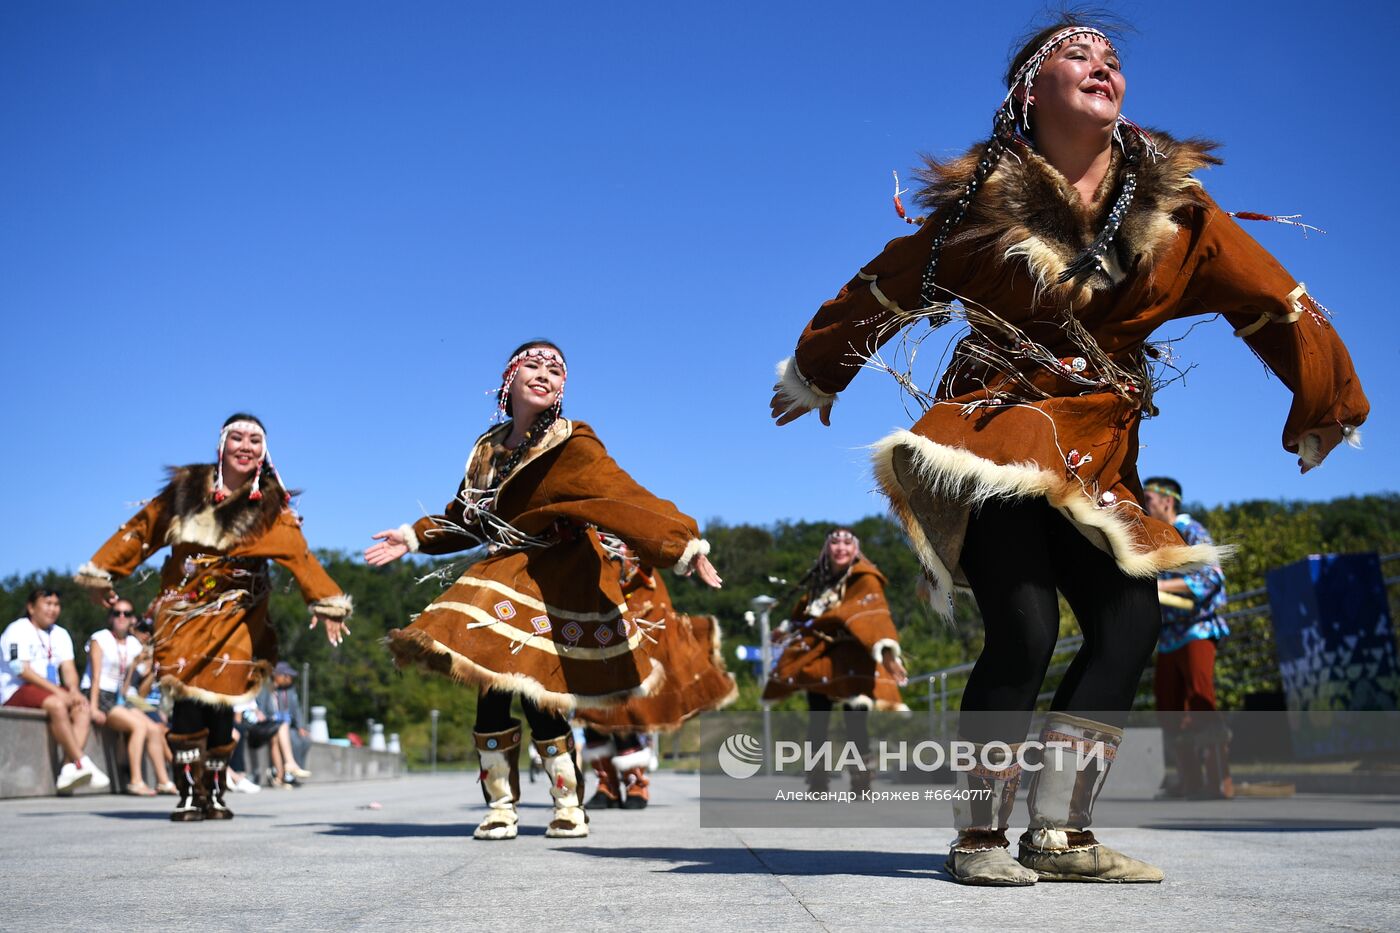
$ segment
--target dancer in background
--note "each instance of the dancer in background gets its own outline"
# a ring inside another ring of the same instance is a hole
[[[375,534],[365,560],[378,567],[411,553],[446,554],[484,546],[486,553],[406,628],[389,632],[388,645],[400,665],[417,665],[479,688],[475,734],[488,813],[474,833],[477,839],[511,839],[517,836],[521,728],[510,712],[516,694],[551,783],[554,811],[546,836],[579,837],[588,834],[568,717],[575,709],[610,705],[653,692],[666,674],[644,651],[646,624],[627,609],[616,571],[598,538],[600,528],[625,540],[644,562],[698,575],[709,586],[721,585],[695,521],[641,487],[613,461],[588,425],[561,417],[567,366],[562,350],[546,340],[520,346],[508,359],[497,395],[499,417],[511,419],[487,431],[473,446],[456,494],[441,514]]]
[[[269,559],[290,571],[308,603],[312,627],[322,622],[331,644],[340,644],[352,605],[310,552],[286,490],[271,460],[262,422],[242,412],[227,419],[220,430],[216,462],[174,468],[164,489],[127,522],[79,569],[75,579],[108,608],[119,604],[113,585],[167,545],[171,550],[161,569],[161,592],[151,607],[153,656],[162,695],[174,701],[167,741],[173,756],[179,801],[170,819],[181,822],[233,818],[224,798],[228,758],[233,750],[234,705],[257,694],[277,658],[276,636],[268,621]]]
[[[887,582],[883,574],[861,552],[858,538],[848,529],[838,528],[827,534],[820,557],[801,583],[801,593],[789,619],[773,635],[779,653],[761,699],[774,702],[801,690],[806,693],[810,712],[808,740],[814,748],[826,741],[831,711],[840,705],[846,734],[864,759],[864,768],[852,774],[852,791],[868,790],[872,776],[866,713],[870,708],[897,709],[903,707],[897,689],[907,681],[897,634],[884,593]],[[822,792],[830,786],[826,771],[812,771],[807,774],[808,788]]]
[[[1041,739],[1114,749],[1161,626],[1155,579],[1159,572],[1218,562],[1215,547],[1187,544],[1174,527],[1147,514],[1136,464],[1140,420],[1154,412],[1155,362],[1165,352],[1147,341],[1160,326],[1194,315],[1218,314],[1294,394],[1281,439],[1306,473],[1344,440],[1356,441],[1369,409],[1351,360],[1326,310],[1207,194],[1192,173],[1219,162],[1208,143],[1143,130],[1121,115],[1126,83],[1118,52],[1106,33],[1073,13],[1035,33],[1013,58],[991,137],[956,159],[928,163],[919,200],[931,212],[916,233],[893,241],[816,313],[781,371],[771,409],[780,425],[816,410],[827,424],[838,395],[864,366],[889,369],[926,409],[912,431],[899,430],[876,445],[874,471],[938,595],[937,608],[949,614],[953,582],[970,584],[985,623],[985,645],[963,695],[963,738],[978,744],[1024,741],[1059,631],[1058,592],[1073,609],[1085,640],[1055,694]],[[1044,880],[1160,882],[1160,870],[1100,845],[1089,827],[1108,764],[1078,772],[1071,756],[1055,756],[1030,779],[1030,825],[1013,860],[1005,834],[1020,770],[1014,763],[963,776],[966,783],[994,792],[995,804],[955,808],[959,837],[946,864],[957,881],[1014,886]],[[878,354],[879,347],[911,325],[939,326],[955,318],[967,326],[935,391],[924,393],[901,366],[927,332],[911,333],[901,352]]]
[[[656,570],[643,564],[623,540],[605,534],[601,542],[618,567],[621,587],[629,609],[651,635],[643,649],[667,672],[664,680],[656,692],[611,707],[580,709],[577,718],[585,724],[584,762],[593,766],[598,788],[588,807],[642,809],[650,803],[650,783],[647,776],[654,750],[648,746],[647,734],[674,732],[689,719],[702,712],[724,708],[737,697],[737,686],[726,670],[720,651],[721,632],[714,616],[691,616],[676,612],[664,581]]]

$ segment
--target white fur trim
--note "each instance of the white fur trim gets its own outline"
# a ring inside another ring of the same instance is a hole
[[[312,614],[319,615],[331,620],[342,621],[350,618],[353,612],[353,599],[347,594],[340,594],[313,602],[308,608]]]
[[[645,768],[650,764],[651,756],[650,749],[642,748],[620,755],[615,755],[612,760],[613,767],[619,772],[624,772],[636,768]]]
[[[774,390],[793,407],[802,407],[809,410],[815,410],[835,402],[837,398],[836,394],[826,393],[812,385],[801,373],[796,364],[794,358],[790,357],[779,362],[776,368],[777,382],[774,386]]]
[[[1234,549],[1228,546],[1198,545],[1165,546],[1149,552],[1136,551],[1127,520],[1118,513],[1129,505],[1098,507],[1079,487],[1032,462],[1001,464],[975,455],[967,449],[942,445],[907,430],[897,430],[873,446],[872,458],[876,480],[890,500],[892,510],[900,520],[911,545],[941,596],[952,594],[952,576],[923,530],[894,468],[894,453],[904,447],[912,454],[916,480],[935,494],[952,497],[971,507],[993,498],[1044,498],[1076,525],[1101,531],[1119,568],[1130,577],[1154,577],[1161,571],[1219,565]],[[934,610],[952,620],[952,600],[932,602]]]
[[[1348,426],[1344,426],[1344,439],[1348,446],[1358,450],[1362,449],[1362,433],[1360,427]]]
[[[1322,463],[1321,448],[1321,439],[1315,434],[1310,433],[1303,436],[1299,444],[1299,457],[1303,464],[1309,468],[1316,467]]]
[[[709,542],[704,539],[692,539],[687,545],[682,555],[673,568],[673,572],[680,574],[689,573],[696,558],[701,555],[708,555],[710,548]]]
[[[872,697],[862,694],[844,700],[845,705],[853,709],[868,711],[875,707],[875,702]]]
[[[883,660],[882,655],[884,649],[888,648],[892,650],[897,660],[902,660],[902,652],[899,642],[894,639],[885,638],[877,641],[872,648],[872,655],[877,664],[881,664]]]
[[[73,579],[76,583],[87,589],[105,591],[113,587],[113,578],[110,572],[99,567],[89,560],[82,564],[75,573]]]
[[[586,764],[615,755],[616,750],[613,742],[610,738],[607,742],[600,744],[585,744],[581,753],[582,761]]]
[[[404,538],[410,553],[417,553],[420,548],[420,543],[417,535],[410,524],[401,524],[397,530]]]
[[[261,692],[263,681],[270,675],[271,665],[263,661],[258,668],[261,675],[255,685],[246,693],[239,695],[226,695],[184,683],[172,674],[159,677],[163,712],[166,702],[172,703],[178,700],[194,700],[210,706],[223,707],[236,707],[253,702]]]

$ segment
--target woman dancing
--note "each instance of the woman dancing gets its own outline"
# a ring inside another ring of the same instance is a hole
[[[1294,394],[1281,439],[1306,473],[1344,439],[1356,442],[1369,408],[1346,350],[1324,308],[1204,192],[1192,172],[1217,162],[1208,143],[1141,129],[1121,115],[1126,86],[1118,52],[1105,32],[1072,15],[1035,34],[1013,58],[991,138],[953,161],[928,163],[920,200],[931,212],[915,234],[893,241],[814,316],[781,372],[772,406],[779,425],[816,409],[828,424],[833,403],[863,365],[883,366],[876,349],[909,325],[960,319],[968,326],[935,393],[919,396],[927,409],[911,431],[899,430],[876,445],[874,470],[947,613],[954,582],[971,585],[987,636],[963,698],[960,731],[972,743],[1023,742],[1058,631],[1057,590],[1073,609],[1085,641],[1056,692],[1040,739],[1110,751],[1083,772],[1072,767],[1077,755],[1049,755],[1029,781],[1030,826],[1013,861],[1005,834],[1021,769],[1003,756],[963,779],[994,800],[955,808],[959,835],[947,864],[959,882],[1025,885],[1040,880],[1161,881],[1160,870],[1100,845],[1090,830],[1092,810],[1160,625],[1154,574],[1218,560],[1214,547],[1188,547],[1173,527],[1146,514],[1136,463],[1140,419],[1153,412],[1152,332],[1187,315],[1219,314]]]
[[[530,341],[509,356],[497,395],[499,416],[510,419],[488,431],[473,445],[458,492],[441,514],[379,533],[364,555],[370,565],[384,565],[411,552],[446,554],[484,546],[487,556],[472,565],[406,629],[390,631],[388,644],[400,665],[414,664],[479,687],[475,734],[488,813],[474,833],[477,839],[509,839],[517,837],[518,754],[523,732],[509,712],[517,694],[550,781],[555,812],[545,835],[577,838],[588,833],[568,716],[575,708],[612,705],[656,690],[666,673],[647,653],[651,624],[628,609],[615,568],[599,540],[600,529],[625,540],[644,562],[698,575],[709,586],[721,585],[695,521],[640,486],[613,461],[588,425],[561,417],[567,366],[563,352],[549,341]]]
[[[165,546],[172,548],[161,569],[161,591],[149,612],[154,621],[152,647],[161,693],[174,701],[167,741],[172,753],[179,801],[170,819],[180,822],[233,818],[225,801],[227,760],[233,750],[234,706],[256,696],[277,659],[276,635],[268,622],[269,559],[290,571],[309,605],[312,628],[322,621],[331,644],[340,644],[353,605],[310,552],[289,496],[268,454],[265,429],[257,417],[239,412],[222,424],[215,463],[174,468],[164,489],[121,527],[74,576],[99,602],[112,608],[120,603],[112,585]]]

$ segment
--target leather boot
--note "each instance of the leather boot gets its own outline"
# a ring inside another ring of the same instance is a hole
[[[228,758],[236,747],[236,743],[230,742],[221,746],[208,748],[204,754],[201,782],[204,789],[202,805],[205,820],[228,820],[233,818],[234,814],[225,804],[226,781]]]
[[[519,768],[519,750],[522,739],[522,732],[518,720],[512,720],[509,729],[494,733],[473,733],[480,761],[480,781],[484,797],[489,809],[486,816],[474,831],[474,838],[482,840],[503,840],[516,838],[518,832],[516,804],[520,795]]]
[[[620,778],[613,764],[615,750],[614,743],[610,739],[604,742],[588,742],[583,751],[583,761],[593,767],[598,786],[596,791],[586,805],[588,809],[619,808],[622,804],[622,798]]]
[[[574,756],[575,743],[571,732],[552,739],[534,740],[533,744],[542,759],[544,769],[551,782],[550,789],[554,804],[554,813],[545,835],[550,838],[575,838],[588,836],[587,816],[580,802],[579,789],[579,775]]]
[[[627,809],[643,809],[649,804],[649,780],[647,776],[647,769],[650,764],[650,751],[644,747],[637,747],[616,755],[613,759],[613,766],[621,777],[621,782],[625,795],[623,806]]]
[[[1041,881],[1068,881],[1130,883],[1161,883],[1164,874],[1152,865],[1117,852],[1099,843],[1090,829],[1093,808],[1123,736],[1121,729],[1056,711],[1048,716],[1040,737],[1044,749],[1041,769],[1032,777],[1029,794],[1030,828],[1020,838],[1018,858],[1022,865],[1036,871]]]
[[[958,883],[982,886],[1025,886],[1035,884],[1038,878],[1036,872],[1023,866],[1010,856],[1006,832],[1023,771],[1015,757],[1020,745],[1010,746],[1010,756],[997,747],[987,755],[992,764],[1005,766],[998,768],[987,767],[983,762],[983,746],[977,744],[973,749],[977,764],[971,771],[958,771],[959,796],[954,799],[954,823],[959,833],[945,862],[946,869]]]
[[[170,816],[171,820],[177,822],[203,821],[205,817],[204,810],[205,789],[203,783],[203,767],[208,731],[204,729],[194,733],[183,734],[167,733],[166,739],[172,754],[173,776],[179,797],[177,806]]]
[[[873,755],[867,754],[862,757],[862,767],[850,771],[850,790],[859,797],[862,793],[867,792],[871,789],[877,765]]]

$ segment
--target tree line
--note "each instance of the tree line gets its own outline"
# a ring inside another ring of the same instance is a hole
[[[271,618],[278,633],[282,659],[311,666],[310,701],[327,707],[331,735],[366,731],[369,718],[385,724],[386,732],[398,732],[411,763],[427,761],[430,709],[440,710],[438,757],[444,764],[470,760],[475,691],[418,671],[397,671],[381,642],[388,630],[405,625],[454,577],[452,562],[402,561],[384,568],[368,568],[357,555],[321,550],[317,555],[357,605],[350,635],[338,649],[331,649],[320,631],[308,631],[305,606],[289,574],[274,568]],[[1230,591],[1241,592],[1263,587],[1266,571],[1318,552],[1400,552],[1400,494],[1382,494],[1315,502],[1253,501],[1212,508],[1188,507],[1219,542],[1238,546],[1226,570]],[[736,708],[757,709],[757,680],[752,665],[735,660],[734,646],[758,643],[758,632],[743,621],[752,599],[762,593],[782,600],[772,617],[776,626],[792,603],[795,587],[816,559],[832,522],[796,521],[763,526],[710,521],[705,531],[725,587],[717,592],[665,572],[674,601],[682,612],[717,615],[724,631],[726,662],[741,686]],[[975,604],[969,594],[958,594],[954,622],[943,622],[915,593],[920,568],[896,524],[884,516],[869,516],[850,526],[861,540],[862,550],[891,580],[887,597],[900,631],[906,666],[912,675],[972,660],[980,650],[983,636]],[[0,626],[23,615],[25,596],[34,586],[52,586],[65,594],[61,623],[80,645],[105,624],[104,611],[86,600],[66,571],[51,569],[6,577],[0,584]],[[1233,706],[1250,690],[1268,689],[1256,657],[1243,677],[1229,669],[1231,653],[1222,651],[1222,700]],[[141,610],[157,595],[158,563],[152,562],[122,583],[118,590]],[[1267,617],[1238,625],[1241,637],[1267,638]],[[1074,632],[1072,615],[1062,612],[1062,634]],[[905,700],[917,708],[922,695],[910,690]],[[1391,588],[1392,620],[1400,608]],[[800,709],[802,699],[793,697],[784,704]]]

